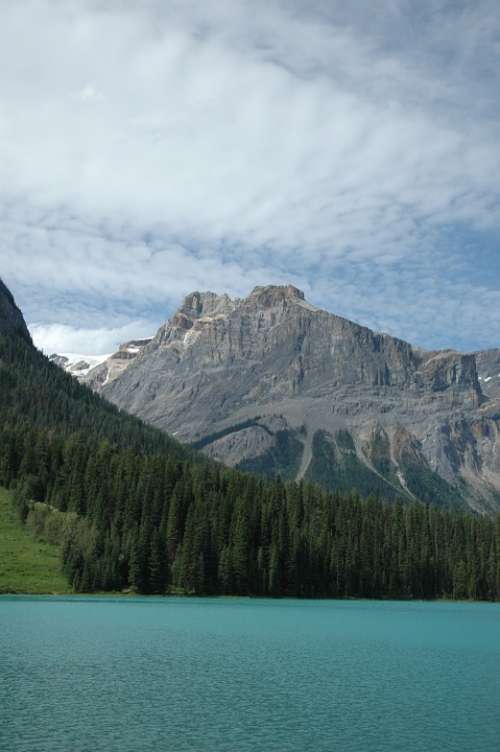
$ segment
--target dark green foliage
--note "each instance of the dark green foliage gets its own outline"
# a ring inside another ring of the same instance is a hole
[[[436,503],[437,499],[440,506],[449,506],[449,505],[465,507],[462,496],[462,489],[458,486],[452,487],[428,466],[425,464],[423,459],[417,463],[410,457],[403,455],[400,462],[400,466],[405,478],[408,489],[418,498],[427,503]]]
[[[378,472],[387,477],[389,477],[393,472],[393,465],[390,456],[390,443],[387,435],[383,430],[379,429],[373,434],[370,450],[370,460],[373,466]]]
[[[341,449],[348,451],[355,452],[355,445],[352,437],[349,431],[348,432],[346,429],[337,431],[335,438],[337,446]]]
[[[291,431],[284,430],[274,433],[275,445],[262,455],[253,459],[244,461],[239,464],[238,469],[247,472],[252,472],[264,475],[273,478],[280,476],[284,479],[293,479],[297,473],[303,451],[303,445]]]
[[[129,447],[141,452],[166,451],[180,458],[188,456],[189,452],[168,436],[120,410],[97,395],[64,372],[21,338],[0,336],[0,415],[2,426],[23,424],[32,427],[41,427],[55,431],[63,437],[80,432],[83,436],[82,441],[107,441],[118,446]],[[46,436],[41,434],[37,440],[42,444],[38,448],[28,434],[25,446],[20,445],[14,450],[22,455],[23,472],[28,472],[33,450],[42,451]],[[5,475],[9,474],[11,465],[16,459],[16,455],[10,456],[2,453],[0,463]]]
[[[0,485],[15,487],[20,514],[35,534],[62,544],[64,570],[76,591],[133,589],[145,593],[183,592],[205,594],[287,595],[309,597],[500,598],[500,522],[419,504],[384,503],[371,496],[364,500],[349,487],[356,486],[364,493],[374,490],[383,494],[384,487],[376,484],[377,475],[359,467],[348,436],[337,436],[337,445],[315,435],[321,461],[335,465],[333,479],[340,490],[328,492],[308,484],[266,479],[227,469],[193,454],[159,432],[122,413],[74,381],[23,341],[0,339]],[[284,437],[283,442],[298,441],[293,437]]]
[[[32,493],[32,483],[30,483],[28,477],[19,481],[14,490],[13,501],[20,520],[24,523],[26,521],[30,508],[30,500],[33,498]]]
[[[335,442],[331,439],[330,435],[324,431],[317,431],[313,438],[313,456],[306,474],[306,479],[315,479],[323,487],[332,491],[340,491],[347,492],[354,488],[362,495],[374,494],[391,501],[406,494],[397,482],[393,484],[373,471],[357,457],[352,437],[347,431],[340,431],[336,434]]]
[[[191,444],[192,448],[198,450],[203,448],[226,436],[234,434],[251,427],[256,427],[270,434],[272,433],[267,427],[259,423],[259,417],[256,417],[220,430],[206,436],[202,439]]]

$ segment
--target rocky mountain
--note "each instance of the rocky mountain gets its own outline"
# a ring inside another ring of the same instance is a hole
[[[91,370],[96,368],[102,363],[110,357],[110,354],[102,355],[87,355],[71,353],[50,354],[49,359],[57,365],[73,375],[80,381],[85,382],[87,376]]]
[[[31,342],[31,338],[23,317],[21,312],[17,306],[11,293],[0,278],[0,334],[8,334],[15,333],[19,334],[26,340]]]
[[[49,359],[74,376],[82,383],[86,384],[98,392],[107,384],[111,382],[125,370],[150,341],[151,337],[146,339],[134,340],[121,344],[116,353],[98,356],[94,355],[80,355],[69,353],[51,355]]]
[[[478,372],[482,390],[489,397],[500,399],[500,349],[491,349],[475,353]]]
[[[388,498],[417,499],[445,505],[451,504],[487,511],[500,508],[500,399],[492,390],[486,390],[488,376],[478,377],[477,362],[492,364],[494,359],[451,351],[427,351],[385,334],[381,334],[308,304],[301,291],[292,286],[257,287],[244,300],[199,291],[188,295],[178,312],[111,378],[106,377],[93,384],[110,401],[229,465],[271,475],[316,481],[328,488],[346,489],[355,486],[364,493],[374,491]]]

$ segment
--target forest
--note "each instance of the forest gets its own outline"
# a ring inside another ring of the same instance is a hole
[[[327,492],[314,485],[264,478],[225,468],[119,410],[83,386],[20,338],[4,336],[0,341],[0,485],[12,489],[19,515],[35,536],[62,545],[62,569],[77,592],[132,590],[141,593],[231,594],[265,596],[401,598],[440,598],[500,600],[500,516],[492,519],[450,509],[400,501],[389,503],[372,495],[362,499],[354,488],[351,492]]]

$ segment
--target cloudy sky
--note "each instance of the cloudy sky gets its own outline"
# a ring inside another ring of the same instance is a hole
[[[449,346],[467,349],[500,345],[500,10],[497,0],[350,0],[43,0],[2,0],[0,11],[0,274],[15,294],[39,346],[49,351],[108,352],[125,339],[153,333],[188,291],[209,289],[241,296],[257,284],[292,282],[303,289],[311,303],[428,347]]]

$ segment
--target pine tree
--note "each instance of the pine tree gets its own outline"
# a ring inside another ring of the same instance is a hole
[[[167,569],[166,552],[165,548],[162,544],[161,538],[158,530],[153,530],[150,539],[148,563],[148,582],[149,592],[154,593],[164,593],[167,585]]]
[[[148,577],[149,572],[148,549],[148,542],[145,537],[143,531],[138,531],[135,535],[132,542],[130,554],[129,575],[130,586],[140,593],[147,593],[149,584]]]

